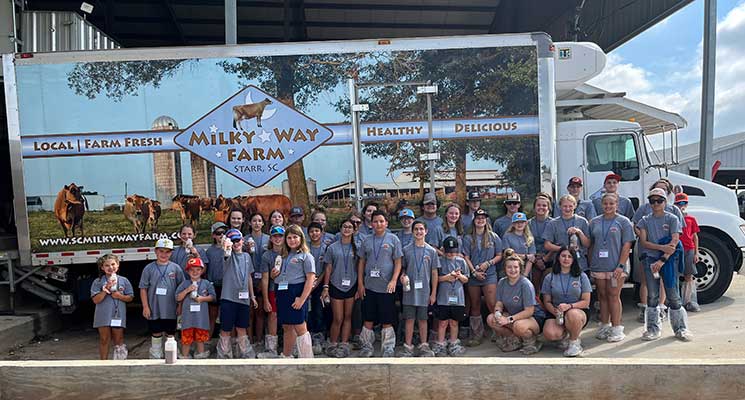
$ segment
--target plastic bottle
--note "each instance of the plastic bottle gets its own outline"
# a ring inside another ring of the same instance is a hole
[[[166,364],[175,364],[177,357],[177,344],[175,338],[169,335],[165,343],[165,360]]]
[[[232,242],[229,238],[223,237],[223,242],[224,256],[226,257],[230,257],[232,253]]]
[[[109,291],[112,292],[118,291],[118,277],[114,272],[109,278],[109,282],[111,282],[112,283],[110,288]]]
[[[191,290],[190,295],[192,299],[196,299],[198,296],[198,286],[197,282],[192,282],[192,286],[196,287],[194,288],[196,289],[192,291]]]
[[[250,236],[249,236],[247,240],[248,251],[251,255],[252,254],[255,252],[255,246],[256,244],[254,239]]]
[[[274,270],[279,271],[281,270],[282,261],[282,257],[279,255],[277,255],[274,262]]]
[[[556,317],[556,321],[559,326],[563,326],[564,324],[564,314],[563,312],[559,312]]]
[[[405,274],[404,279],[403,285],[403,289],[405,292],[409,292],[411,289],[410,284],[410,280],[407,274],[406,276]]]
[[[191,250],[193,247],[193,242],[191,239],[187,239],[184,243],[184,247],[185,247],[187,251],[191,251]]]

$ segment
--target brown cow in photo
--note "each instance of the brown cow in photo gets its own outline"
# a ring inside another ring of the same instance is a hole
[[[200,198],[198,196],[178,194],[172,200],[172,209],[180,211],[183,225],[184,224],[188,223],[196,227],[199,223],[201,208]]]
[[[276,209],[280,210],[287,221],[288,219],[290,210],[292,206],[291,200],[287,196],[281,195],[263,195],[259,196],[241,196],[240,201],[241,206],[244,211],[246,218],[255,212],[261,214],[268,221],[269,214]]]
[[[66,238],[68,235],[68,230],[75,238],[75,227],[79,225],[80,231],[80,236],[84,235],[83,223],[83,219],[85,211],[88,207],[87,201],[82,193],[83,186],[78,186],[73,183],[69,185],[65,185],[63,189],[59,191],[55,201],[54,208],[55,215],[63,229]]]
[[[261,120],[262,115],[266,106],[273,103],[269,98],[266,98],[260,102],[242,105],[233,107],[233,127],[236,129],[243,129],[240,125],[240,120],[249,120],[252,118],[256,118],[257,124],[258,127],[262,127]]]
[[[149,210],[148,223],[151,228],[151,232],[157,232],[158,222],[162,212],[161,203],[156,200],[148,200],[149,204],[148,205]]]
[[[150,199],[140,195],[134,194],[126,197],[123,209],[123,213],[126,219],[132,222],[135,232],[136,233],[144,233],[148,221],[150,217]]]
[[[204,197],[206,198],[200,198],[200,205],[201,211],[210,211],[214,209],[215,200],[216,199],[208,197]]]

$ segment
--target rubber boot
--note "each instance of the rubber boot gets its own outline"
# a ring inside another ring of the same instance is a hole
[[[536,353],[542,348],[542,343],[537,340],[536,336],[530,336],[530,337],[522,339],[522,347],[520,352],[525,355],[531,355]]]
[[[230,336],[224,336],[220,335],[217,347],[217,359],[229,359],[233,358],[233,355]]]
[[[314,355],[319,355],[323,353],[323,347],[324,337],[323,333],[315,333],[311,335],[311,336],[313,344],[313,351]]]
[[[128,351],[125,344],[121,344],[123,345],[115,345],[114,347],[113,360],[126,360],[128,355]]]
[[[298,350],[298,358],[314,358],[312,338],[309,332],[304,333],[306,334],[301,335],[296,338],[296,346]]]
[[[659,307],[647,307],[645,311],[645,330],[642,335],[642,340],[649,341],[659,339],[661,335],[660,328],[660,316]]]
[[[683,341],[688,341],[692,340],[692,334],[687,328],[687,311],[682,307],[676,310],[671,308],[669,310],[669,315],[671,326],[677,338]]]
[[[687,311],[692,312],[700,312],[701,309],[697,299],[697,286],[695,281],[691,281],[689,282],[685,282],[689,296],[685,298],[686,300],[684,304]]]
[[[251,359],[256,358],[256,355],[252,345],[247,335],[239,336],[236,340],[238,344],[238,350],[241,358],[247,359]]]
[[[262,359],[272,359],[278,357],[277,349],[278,341],[278,337],[275,335],[265,335],[265,351],[258,354],[257,358]]]
[[[484,335],[484,329],[483,320],[481,316],[471,316],[469,319],[471,330],[471,338],[466,342],[467,346],[471,347],[480,346],[481,342]]]
[[[160,337],[151,337],[151,347],[149,353],[150,359],[163,359],[162,340],[162,336]]]
[[[367,358],[372,357],[374,350],[373,346],[375,341],[375,335],[373,331],[364,327],[363,327],[360,334],[360,339],[361,347],[359,353],[359,357]]]
[[[381,339],[381,347],[382,357],[394,357],[395,355],[396,336],[395,331],[393,327],[390,327],[382,329]]]

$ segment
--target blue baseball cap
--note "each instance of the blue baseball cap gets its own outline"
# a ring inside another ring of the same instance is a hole
[[[243,239],[243,236],[241,232],[237,229],[233,228],[228,230],[225,235],[226,237],[227,238],[234,242],[237,242]]]
[[[414,211],[408,208],[403,208],[405,209],[401,209],[398,214],[398,218],[403,218],[405,217],[414,218]]]
[[[272,226],[270,230],[270,236],[279,235],[283,235],[285,234],[285,230],[284,227],[277,225],[273,226]]]
[[[518,213],[513,214],[512,219],[512,223],[519,222],[527,222],[526,214],[521,212],[516,212]]]

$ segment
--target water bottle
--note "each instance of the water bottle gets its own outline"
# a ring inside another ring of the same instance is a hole
[[[563,312],[559,312],[556,317],[557,323],[559,326],[563,326],[564,324],[564,314]]]
[[[656,279],[660,279],[660,276],[659,271],[655,271],[657,272],[653,272],[653,278]]]
[[[256,243],[254,239],[250,236],[249,236],[247,240],[248,251],[251,255],[252,254],[255,252],[255,247]]]
[[[175,364],[177,357],[177,344],[175,338],[169,335],[165,343],[165,364]]]
[[[109,289],[110,292],[113,292],[118,291],[118,278],[116,274],[114,272],[109,278],[109,282],[111,283],[111,287]]]
[[[410,281],[409,277],[406,274],[404,277],[403,288],[404,292],[408,292],[411,290]]]
[[[280,271],[281,269],[282,261],[282,257],[279,255],[277,255],[274,262],[274,270],[276,271]]]
[[[232,252],[232,241],[229,239],[223,236],[223,243],[224,255],[226,258],[231,256]]]
[[[192,282],[192,286],[194,287],[194,290],[190,292],[191,299],[196,300],[196,299],[198,296],[198,286],[197,282]]]
[[[570,244],[570,248],[576,251],[579,249],[580,239],[579,241],[579,236],[576,234],[571,234],[569,238]]]
[[[187,251],[190,252],[193,247],[193,243],[192,239],[188,239],[184,242],[184,246]]]

